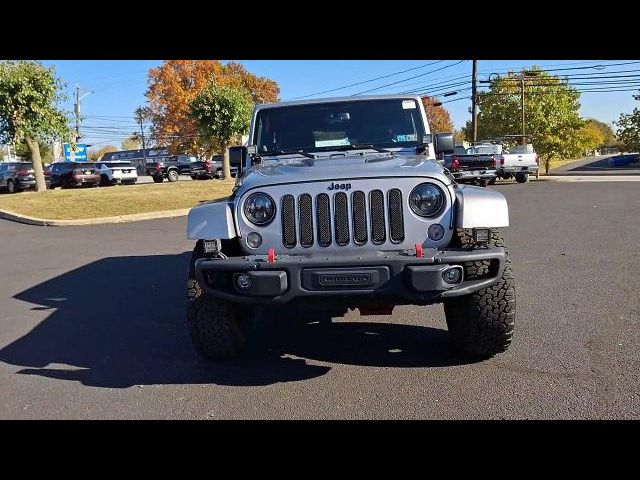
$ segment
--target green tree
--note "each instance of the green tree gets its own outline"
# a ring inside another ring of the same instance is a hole
[[[613,129],[610,124],[603,122],[597,120],[589,117],[586,121],[587,125],[591,125],[599,130],[602,134],[604,138],[602,146],[617,146],[619,142],[615,134]]]
[[[223,155],[223,172],[226,179],[230,178],[230,170],[228,148],[232,141],[239,141],[239,137],[248,131],[253,105],[253,101],[249,93],[243,87],[225,86],[220,86],[213,84],[209,84],[196,95],[189,105],[189,114],[195,121],[199,135],[214,140],[221,150]]]
[[[631,114],[621,114],[618,121],[614,122],[618,128],[617,133],[618,138],[622,145],[625,151],[635,152],[640,151],[640,109],[635,108]],[[640,101],[640,94],[638,95],[633,95],[635,100]]]
[[[122,143],[122,149],[125,150],[136,150],[141,148],[141,143],[137,134],[132,134],[132,136],[128,138],[125,139]]]
[[[580,129],[577,135],[575,136],[567,143],[566,148],[565,156],[571,158],[585,155],[586,153],[591,152],[602,146],[604,143],[605,137],[601,130],[594,124],[587,121]]]
[[[529,76],[525,81],[525,124],[527,141],[533,144],[537,153],[544,162],[547,173],[551,159],[562,156],[578,142],[577,138],[584,123],[579,114],[579,92],[557,77],[535,67],[522,71]],[[512,74],[495,79],[491,84],[489,91],[479,93],[478,135],[479,139],[522,134],[521,113],[521,83],[519,77]],[[469,122],[464,128],[466,137],[471,139]]]
[[[0,142],[26,142],[31,154],[32,163],[36,179],[36,191],[46,190],[39,142],[50,142],[57,138],[68,138],[69,130],[66,114],[59,107],[60,102],[64,99],[62,82],[56,78],[54,67],[47,68],[35,61],[0,61]]]
[[[41,163],[45,164],[53,162],[53,150],[50,144],[40,141],[38,141],[41,159]],[[16,146],[16,154],[21,158],[27,160],[32,161],[32,153],[29,147],[26,142],[22,142]]]

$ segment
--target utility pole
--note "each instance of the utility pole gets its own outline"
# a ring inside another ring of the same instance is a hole
[[[143,120],[141,116],[140,116],[138,120],[139,120],[140,129],[143,154],[143,163],[142,170],[143,174],[146,169],[147,158],[146,151],[145,137],[144,135]]]
[[[143,164],[140,168],[140,174],[145,174],[147,160],[146,147],[143,124],[145,117],[144,111],[142,107],[138,107],[134,112],[135,118],[140,127],[141,140],[143,153]]]
[[[522,145],[525,146],[526,144],[525,111],[525,79],[535,79],[538,75],[538,71],[523,71],[519,76],[520,83],[521,89],[521,111],[522,133]],[[536,171],[536,179],[539,179],[539,167]]]
[[[522,146],[526,145],[525,132],[525,78],[524,74],[520,74],[521,88],[521,108],[522,130]]]
[[[74,106],[76,123],[76,137],[75,141],[77,142],[79,140],[80,136],[80,88],[79,84],[76,84],[76,101]]]
[[[472,138],[473,142],[477,142],[477,60],[473,60],[472,75]]]

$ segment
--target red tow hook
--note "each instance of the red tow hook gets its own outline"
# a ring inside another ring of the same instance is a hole
[[[422,244],[415,244],[416,257],[418,258],[422,258],[424,256]]]
[[[273,264],[275,263],[275,248],[269,248],[267,257],[268,263]]]

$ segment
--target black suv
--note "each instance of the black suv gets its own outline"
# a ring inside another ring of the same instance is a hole
[[[61,187],[88,186],[95,187],[99,185],[101,180],[100,174],[93,163],[79,162],[58,162],[51,165],[49,176],[50,182],[50,188]]]
[[[35,177],[31,162],[7,162],[5,163],[0,163],[0,188],[5,188],[10,193],[14,193],[29,188],[35,188]],[[48,178],[45,177],[47,181],[47,186],[49,186]]]
[[[174,182],[178,180],[180,175],[188,175],[195,179],[213,178],[215,174],[210,168],[210,162],[198,161],[194,156],[180,155],[175,155],[168,157],[159,159],[155,161],[147,163],[146,169],[147,175],[150,175],[156,183],[162,183],[165,177],[170,182]]]

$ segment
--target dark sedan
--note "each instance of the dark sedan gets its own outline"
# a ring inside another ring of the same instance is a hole
[[[50,181],[50,188],[60,187],[64,187],[86,186],[95,187],[99,185],[101,179],[98,171],[93,163],[79,162],[58,162],[51,165],[48,176]]]
[[[21,191],[25,189],[35,188],[35,176],[34,171],[30,162],[7,162],[3,163],[0,163],[0,188],[4,188],[9,193],[13,193]],[[45,177],[47,184],[47,188],[49,185],[49,179],[45,171]]]

